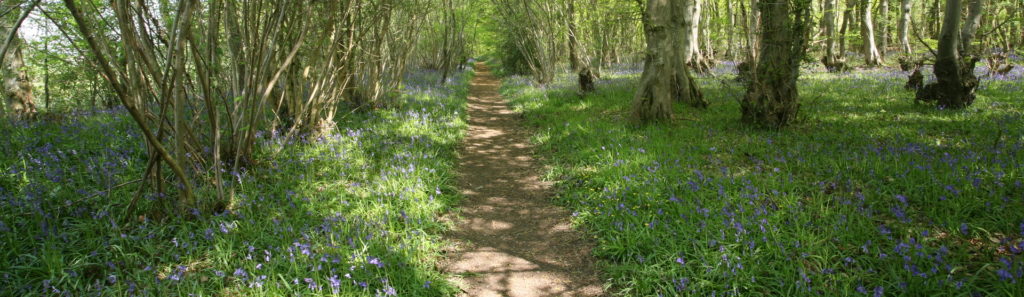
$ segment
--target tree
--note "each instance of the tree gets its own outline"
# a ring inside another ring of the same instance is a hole
[[[141,131],[150,155],[139,190],[155,183],[157,192],[178,194],[178,210],[219,208],[235,190],[222,177],[222,172],[240,172],[244,166],[251,165],[254,147],[262,131],[289,138],[301,135],[315,138],[332,131],[336,112],[346,100],[353,109],[386,107],[400,84],[418,36],[423,11],[429,11],[435,1],[363,0],[341,1],[211,0],[149,1],[111,0],[109,6],[83,4],[81,0],[63,0],[72,20],[61,24],[57,28],[75,27],[94,64]],[[175,177],[171,190],[165,191],[163,174],[168,167]],[[196,200],[197,189],[216,194],[218,199]],[[460,55],[452,50],[451,57]]]
[[[684,9],[688,10],[684,15],[687,19],[688,28],[686,28],[687,34],[685,34],[683,40],[685,56],[684,59],[687,64],[692,66],[699,72],[705,72],[710,70],[711,66],[711,62],[702,51],[700,44],[700,37],[707,34],[702,34],[702,29],[706,31],[706,27],[701,25],[703,14],[702,0],[694,0],[692,1],[683,1]]]
[[[32,92],[32,83],[27,71],[24,56],[22,51],[24,42],[18,35],[18,29],[31,11],[40,1],[36,0],[23,9],[19,3],[5,15],[0,16],[0,54],[0,78],[2,78],[2,93],[5,103],[16,118],[25,118],[30,117],[37,112]]]
[[[900,19],[898,25],[898,33],[900,42],[901,50],[906,54],[911,54],[912,50],[910,41],[909,36],[910,25],[911,19],[911,11],[912,7],[911,0],[902,0],[900,7],[901,14]]]
[[[577,75],[579,88],[581,93],[588,93],[594,91],[596,78],[595,74],[591,67],[589,55],[587,55],[584,46],[580,40],[581,34],[578,28],[576,18],[575,0],[566,0],[568,44],[570,59],[569,58],[570,66]]]
[[[506,31],[505,42],[510,44],[515,49],[506,52],[515,51],[514,55],[520,59],[507,59],[510,57],[505,55],[506,62],[512,62],[526,65],[536,82],[542,85],[546,85],[554,80],[555,73],[556,53],[555,49],[560,39],[555,36],[559,29],[556,5],[550,1],[518,0],[491,0],[495,5],[502,27]],[[504,63],[509,66],[520,67],[511,63]]]
[[[889,46],[888,42],[890,34],[889,7],[889,0],[880,0],[879,5],[878,38],[879,52],[883,60],[886,56],[886,52]]]
[[[640,84],[633,101],[633,116],[635,120],[644,123],[670,119],[672,115],[672,102],[681,101],[696,107],[706,108],[707,104],[685,65],[686,45],[683,41],[689,27],[687,21],[693,19],[686,14],[691,12],[682,1],[660,0],[648,0],[643,18],[644,32],[647,39],[647,48],[645,53],[644,70],[640,80]]]
[[[845,63],[843,58],[836,51],[835,24],[835,20],[836,0],[824,0],[824,8],[823,17],[821,21],[826,41],[826,49],[822,61],[823,65],[831,72],[837,72],[845,70]],[[845,28],[845,21],[844,23],[844,30]]]
[[[969,0],[967,17],[966,22],[962,28],[960,35],[962,40],[961,45],[961,51],[967,53],[971,51],[972,45],[974,40],[974,36],[978,30],[981,24],[982,9],[984,0]]]
[[[839,43],[839,51],[840,59],[845,59],[847,47],[847,40],[846,36],[849,28],[850,27],[850,23],[853,19],[853,10],[858,0],[848,0],[845,6],[843,14],[843,21],[841,26],[839,34],[840,38]]]
[[[974,92],[978,85],[978,80],[973,73],[977,59],[970,56],[964,57],[959,44],[961,39],[960,24],[962,4],[960,0],[946,0],[946,8],[941,31],[934,69],[937,80],[918,90],[916,96],[917,100],[928,102],[936,102],[940,107],[954,109],[961,109],[971,105],[975,98]]]
[[[758,4],[762,15],[761,46],[761,56],[744,98],[741,102],[742,120],[747,123],[758,126],[775,129],[787,126],[795,120],[800,108],[797,85],[799,67],[807,48],[807,37],[810,21],[810,0],[764,0]]]
[[[865,64],[868,66],[876,66],[881,64],[882,60],[881,55],[876,44],[871,5],[871,0],[862,0],[860,8],[860,16],[862,17],[861,28],[861,34],[863,42],[863,52],[865,59]]]

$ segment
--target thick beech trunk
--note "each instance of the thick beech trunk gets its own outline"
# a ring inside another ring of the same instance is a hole
[[[644,30],[647,41],[644,68],[639,87],[635,95],[633,106],[633,117],[639,122],[644,123],[671,119],[673,101],[682,101],[696,107],[706,107],[707,103],[698,89],[685,64],[686,46],[683,41],[689,27],[686,21],[687,8],[681,1],[659,0],[649,0],[644,15]]]
[[[26,70],[22,49],[24,42],[15,31],[18,26],[18,22],[22,20],[23,12],[19,9],[15,9],[0,18],[0,48],[6,49],[6,55],[0,58],[0,79],[2,79],[2,95],[8,110],[14,117],[21,118],[31,117],[36,111],[32,90],[31,80]],[[12,37],[9,43],[5,42],[9,36]]]
[[[810,4],[810,0],[766,0],[761,2],[759,7],[762,15],[761,54],[753,79],[748,86],[747,92],[741,103],[743,121],[754,125],[773,129],[788,125],[796,119],[800,106],[798,98],[797,81],[799,74],[799,66],[806,49]]]
[[[978,85],[978,80],[973,73],[974,66],[977,61],[974,57],[963,58],[959,50],[960,36],[960,13],[962,5],[960,0],[946,0],[946,10],[941,32],[934,70],[937,81],[927,85],[918,91],[915,100],[929,102],[935,101],[940,107],[954,109],[961,109],[971,105],[975,98],[974,92]]]

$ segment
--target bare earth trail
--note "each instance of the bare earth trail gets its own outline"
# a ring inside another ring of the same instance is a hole
[[[447,237],[456,243],[448,253],[448,259],[441,265],[445,271],[460,276],[453,281],[459,284],[466,296],[604,296],[602,285],[590,251],[591,244],[583,235],[570,228],[568,211],[551,204],[549,198],[549,185],[538,177],[542,169],[533,158],[526,131],[522,128],[517,115],[509,109],[497,91],[501,82],[481,63],[476,65],[476,75],[472,82],[468,99],[469,127],[460,155],[459,185],[465,198],[455,229]]]

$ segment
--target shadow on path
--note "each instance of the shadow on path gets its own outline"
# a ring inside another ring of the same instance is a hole
[[[542,181],[539,176],[541,168],[534,160],[526,131],[522,129],[517,117],[505,104],[497,91],[501,81],[494,77],[486,66],[481,63],[476,65],[476,75],[472,82],[468,99],[469,127],[459,159],[460,168],[459,185],[465,198],[455,230],[447,236],[457,243],[448,254],[448,259],[443,265],[446,272],[459,276],[456,280],[466,296],[600,296],[604,294],[591,251],[592,244],[569,226],[569,212],[550,203],[548,197],[550,185]]]

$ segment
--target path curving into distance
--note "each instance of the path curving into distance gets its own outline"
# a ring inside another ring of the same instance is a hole
[[[446,261],[441,265],[445,271],[456,276],[453,280],[463,291],[463,296],[502,296],[523,297],[546,296],[605,296],[595,261],[590,252],[592,244],[581,234],[572,229],[569,222],[570,214],[565,210],[550,203],[550,185],[539,179],[542,167],[533,159],[527,133],[516,114],[508,108],[498,92],[500,82],[482,62],[475,65],[476,74],[471,84],[468,100],[469,126],[459,158],[460,170],[458,183],[465,197],[454,230],[447,235],[455,244],[448,252]]]

